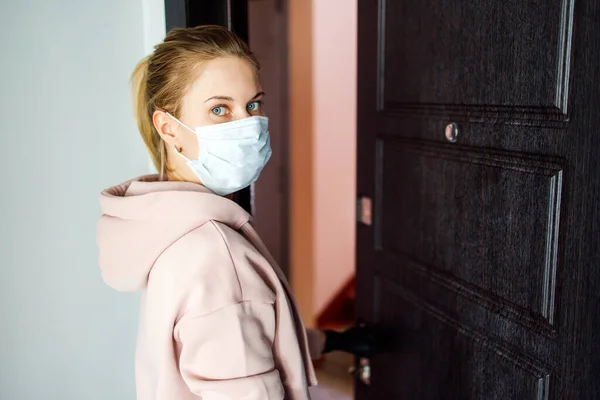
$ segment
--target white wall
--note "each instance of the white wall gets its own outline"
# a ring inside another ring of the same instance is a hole
[[[92,1],[68,0],[2,0],[0,4],[0,35],[2,42],[0,61],[0,120],[1,134],[0,178],[3,184],[0,203],[0,400],[95,400],[134,400],[133,360],[137,323],[137,295],[116,293],[104,286],[99,273],[95,240],[95,226],[99,211],[97,196],[101,189],[148,170],[147,157],[133,121],[128,88],[129,74],[148,47],[148,42],[164,34],[162,0],[114,0]]]

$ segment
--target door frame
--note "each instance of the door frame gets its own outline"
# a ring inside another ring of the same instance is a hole
[[[186,28],[201,25],[218,25],[226,27],[237,35],[248,44],[248,7],[247,0],[214,0],[203,2],[184,0],[165,0],[165,12],[166,28],[167,32],[174,28]],[[233,194],[234,201],[252,215],[254,210],[253,203],[253,185]]]

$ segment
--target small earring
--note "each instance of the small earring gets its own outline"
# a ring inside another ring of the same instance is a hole
[[[177,148],[177,147],[174,143],[173,148],[177,153],[181,153],[182,151],[182,147]]]

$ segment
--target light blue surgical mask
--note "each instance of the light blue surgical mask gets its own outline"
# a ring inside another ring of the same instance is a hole
[[[185,159],[188,165],[205,187],[222,196],[230,194],[249,186],[257,180],[261,172],[271,157],[270,137],[268,129],[268,118],[263,116],[254,116],[230,122],[199,127],[194,130],[169,114],[177,122],[197,136],[199,151],[198,160],[190,160],[174,148],[179,155]]]

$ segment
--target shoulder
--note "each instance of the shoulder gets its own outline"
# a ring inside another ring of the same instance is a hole
[[[201,225],[184,234],[166,248],[157,261],[152,271],[165,264],[169,265],[168,269],[170,273],[182,275],[187,279],[191,279],[195,277],[208,278],[217,271],[227,271],[233,267],[228,246],[215,223],[209,221]]]
[[[208,313],[228,305],[246,301],[274,302],[274,296],[263,280],[254,270],[255,264],[252,260],[256,257],[257,251],[239,233],[225,225],[216,221],[210,221],[186,234],[168,248],[158,260],[151,274],[150,281],[157,280],[161,282],[170,281],[179,287],[183,302],[199,309],[188,311],[198,314]]]

